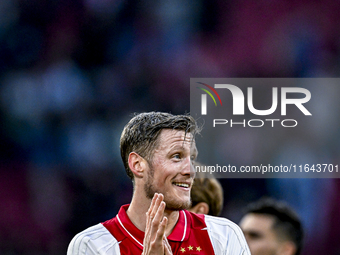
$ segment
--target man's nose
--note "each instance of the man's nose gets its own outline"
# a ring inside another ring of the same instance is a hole
[[[192,161],[190,159],[190,177],[194,179],[196,175],[196,172]]]
[[[182,170],[182,174],[185,175],[190,175],[191,178],[194,178],[196,174],[193,164],[190,158],[188,157],[186,160],[185,165]]]

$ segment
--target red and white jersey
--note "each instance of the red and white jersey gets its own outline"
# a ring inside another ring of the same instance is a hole
[[[226,219],[212,216],[195,214],[185,210],[181,210],[179,216],[179,218],[172,232],[167,238],[172,249],[173,254],[190,255],[250,255],[250,252],[243,234],[239,227],[234,223]],[[144,232],[135,227],[126,214],[129,205],[123,205],[116,217],[103,223],[98,224],[87,229],[76,235],[72,240],[68,248],[67,255],[92,255],[96,254],[115,255],[137,255],[142,253],[143,247]]]

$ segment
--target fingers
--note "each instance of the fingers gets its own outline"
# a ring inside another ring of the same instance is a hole
[[[158,193],[155,193],[153,198],[152,199],[150,206],[148,210],[148,213],[151,213],[154,207],[156,201],[159,195]]]
[[[150,214],[151,219],[153,219],[157,211],[159,206],[161,205],[159,204],[163,201],[163,197],[164,198],[162,194],[155,193],[155,194],[152,200],[151,204],[149,208]]]
[[[163,200],[163,196],[158,196],[158,197],[155,203],[154,208],[150,215],[151,225],[151,236],[156,236],[157,239],[157,237],[156,235],[160,228],[162,230],[164,225],[164,229],[162,234],[164,234],[165,229],[164,222],[161,223],[163,217],[165,206],[165,202],[161,200]],[[165,222],[167,223],[167,219]]]
[[[171,248],[165,236],[165,231],[168,221],[167,217],[163,217],[166,204],[163,200],[165,196],[156,193],[153,198],[151,202],[150,206],[146,214],[146,226],[144,239],[143,243],[144,245],[143,254],[164,254],[171,255],[172,253]]]
[[[162,221],[159,225],[157,232],[156,239],[157,242],[162,243],[162,242],[165,237],[164,232],[165,234],[165,229],[168,221],[167,217],[164,217]]]
[[[145,234],[143,242],[144,247],[143,252],[143,254],[148,254],[149,248],[150,250],[150,245],[153,240],[153,238],[151,234],[152,228],[152,219],[154,218],[154,214],[156,213],[153,212],[156,205],[156,202],[159,196],[158,194],[155,194],[152,200],[149,208],[146,214],[146,223]]]
[[[152,221],[154,218],[159,206],[161,201],[162,201],[163,197],[163,195],[155,193],[155,194],[151,202],[151,204],[146,214],[146,232],[151,229],[151,225]]]
[[[167,255],[171,255],[173,254],[172,251],[171,247],[166,237],[164,236],[163,235],[164,250],[164,254]]]

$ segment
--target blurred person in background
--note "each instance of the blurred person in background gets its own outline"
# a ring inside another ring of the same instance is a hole
[[[196,172],[196,177],[195,177],[191,191],[191,199],[192,203],[189,211],[199,214],[205,214],[213,216],[219,216],[222,210],[223,204],[223,189],[220,183],[217,179],[212,176],[208,176],[201,172]],[[202,165],[197,162],[194,162],[194,167]]]
[[[126,170],[133,183],[134,189],[131,204],[122,206],[117,216],[110,220],[93,226],[77,234],[72,240],[68,249],[67,255],[94,254],[158,254],[182,254],[186,252],[191,253],[225,255],[251,255],[241,229],[234,223],[226,219],[207,215],[195,214],[187,211],[191,204],[190,192],[195,174],[193,169],[192,162],[197,156],[197,151],[195,143],[195,134],[200,131],[195,121],[190,115],[175,115],[157,112],[150,112],[137,115],[131,119],[122,132],[120,143],[121,155]],[[223,243],[219,240],[227,240]]]
[[[263,198],[248,205],[245,214],[239,224],[244,233],[252,255],[298,255],[301,253],[303,238],[303,229],[299,218],[295,211],[290,206],[284,202],[275,200],[271,198]]]

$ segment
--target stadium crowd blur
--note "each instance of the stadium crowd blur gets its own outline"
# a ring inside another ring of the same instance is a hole
[[[0,2],[0,193],[0,254],[65,254],[68,243],[74,234],[90,226],[113,217],[121,205],[130,202],[132,184],[125,174],[119,151],[119,136],[124,124],[131,117],[131,113],[155,110],[176,113],[189,112],[189,77],[337,77],[340,73],[340,31],[339,20],[340,6],[338,1],[276,0],[270,1],[174,0],[146,1],[104,0],[9,0]],[[241,216],[240,208],[264,195],[270,195],[285,200],[293,206],[301,216],[307,232],[307,240],[303,254],[340,254],[340,247],[337,234],[340,229],[340,182],[336,179],[257,179],[235,180],[221,179],[225,194],[224,210],[221,215],[238,223]],[[286,138],[268,161],[275,163],[279,159],[289,162],[305,163],[318,157],[322,162],[339,163],[340,149],[339,117],[340,107],[338,97],[340,89],[311,88],[313,94],[324,97],[324,104],[313,108],[313,117],[318,119],[308,132],[300,134],[280,134]],[[236,139],[249,144],[249,151],[239,151],[237,147],[230,150],[234,162],[246,160],[248,164],[265,153],[257,148],[256,137],[251,133],[243,134],[236,132],[227,139]]]

